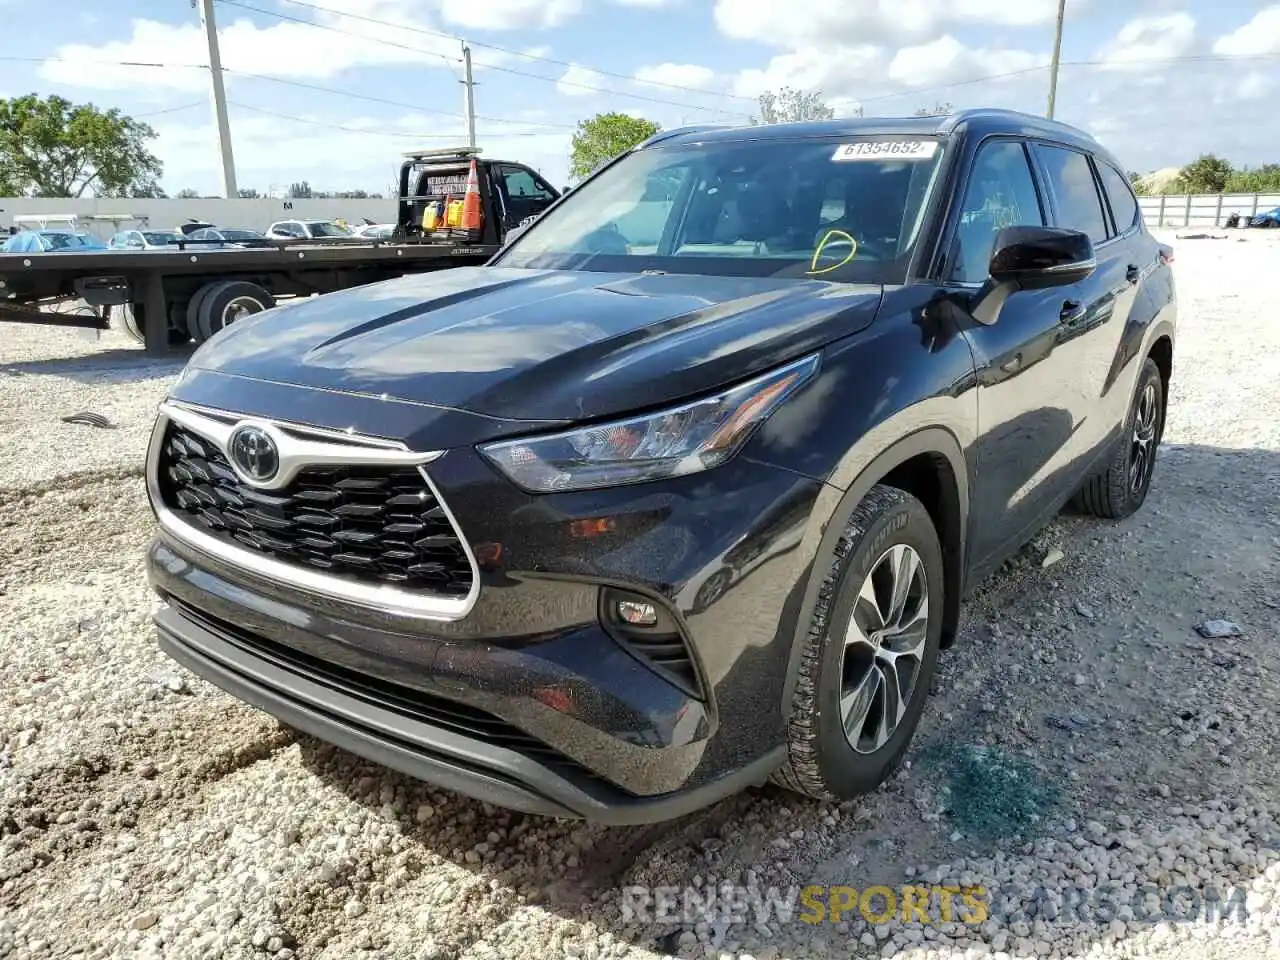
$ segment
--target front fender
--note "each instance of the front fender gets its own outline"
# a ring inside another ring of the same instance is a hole
[[[952,482],[950,491],[944,488],[941,518],[944,528],[940,532],[947,579],[944,606],[943,645],[951,645],[958,627],[965,563],[969,508],[969,472],[964,451],[973,443],[972,426],[976,421],[976,403],[972,389],[958,397],[937,397],[921,402],[880,424],[848,452],[815,502],[805,536],[807,551],[814,558],[791,601],[794,628],[783,694],[783,715],[789,716],[805,644],[823,581],[835,560],[838,541],[854,510],[873,486],[915,457],[927,456],[943,464]],[[956,417],[966,407],[969,417]],[[891,435],[901,438],[891,442],[884,440]],[[952,428],[936,425],[947,422]]]

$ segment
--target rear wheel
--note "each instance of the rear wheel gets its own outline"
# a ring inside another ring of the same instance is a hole
[[[939,652],[944,604],[944,572],[940,542],[928,513],[918,499],[897,488],[876,485],[858,505],[843,532],[821,589],[805,644],[789,722],[787,759],[773,780],[788,789],[822,799],[846,799],[873,789],[891,775],[907,749],[923,709]]]
[[[256,284],[243,281],[228,281],[207,287],[199,302],[197,313],[198,328],[204,339],[208,339],[225,327],[247,316],[269,309],[274,306],[274,299],[268,291]]]
[[[1104,470],[1085,481],[1075,499],[1075,505],[1086,512],[1106,519],[1121,519],[1134,513],[1145,501],[1153,474],[1157,450],[1163,433],[1166,400],[1164,383],[1157,364],[1149,356],[1144,362],[1129,411],[1123,424],[1122,437],[1110,462]]]

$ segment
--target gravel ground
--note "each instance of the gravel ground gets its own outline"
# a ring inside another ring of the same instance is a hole
[[[1270,276],[1280,265],[1280,243],[1257,236],[1176,242],[1182,318],[1166,443],[1145,510],[1119,525],[1065,515],[974,595],[958,647],[946,654],[908,767],[876,795],[838,806],[810,803],[772,789],[749,792],[680,822],[642,829],[607,829],[508,814],[413,782],[292,732],[186,673],[155,650],[141,559],[152,521],[141,488],[142,453],[153,410],[178,363],[149,361],[115,334],[90,345],[68,330],[0,326],[0,957],[336,958],[787,957],[1280,957],[1280,759],[1272,725],[1280,675],[1280,581],[1280,327],[1274,323]],[[964,887],[972,898],[945,918],[936,892],[924,916],[902,908],[903,885]],[[654,887],[687,888],[712,905],[702,913],[630,911]],[[848,903],[876,883],[893,888],[891,917],[882,893],[819,924],[792,888],[820,884],[817,903]],[[59,421],[85,408],[108,415],[114,430]],[[1194,628],[1209,620],[1230,620],[1239,635],[1205,639]],[[724,883],[739,887],[739,912],[709,898]]]

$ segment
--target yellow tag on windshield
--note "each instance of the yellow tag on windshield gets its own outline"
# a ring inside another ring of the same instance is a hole
[[[858,245],[856,239],[850,234],[842,230],[832,229],[825,234],[815,249],[807,275],[815,276],[822,275],[840,268],[852,261],[856,255]],[[838,244],[848,244],[850,250],[843,259],[836,263],[819,269],[818,263],[825,249],[833,243]]]

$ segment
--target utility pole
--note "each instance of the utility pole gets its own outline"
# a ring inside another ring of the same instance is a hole
[[[1055,107],[1061,48],[1066,0],[1058,0],[1058,4],[1054,42],[1050,71],[1050,83],[1048,97],[1047,118],[1054,119]]]
[[[218,136],[224,196],[229,199],[237,198],[238,194],[222,70],[214,10],[214,0],[192,0],[193,6],[198,4],[202,24],[205,30],[208,49],[211,80],[211,93],[215,124]]]
[[[462,82],[464,86],[465,94],[464,103],[469,147],[476,148],[476,131],[474,101],[474,84],[472,70],[471,51],[466,42],[462,40],[462,49],[465,78]]]

